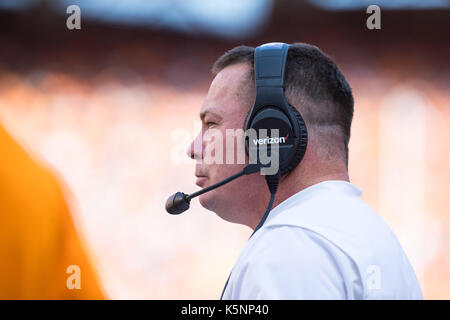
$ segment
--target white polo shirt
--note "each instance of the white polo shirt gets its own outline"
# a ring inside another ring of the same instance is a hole
[[[325,181],[309,187],[290,197],[272,210],[264,224],[245,244],[231,273],[227,286],[222,299],[422,299],[422,293],[413,269],[398,240],[388,226],[361,198],[361,190],[347,181]]]

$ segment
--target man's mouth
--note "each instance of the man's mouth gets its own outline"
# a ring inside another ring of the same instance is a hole
[[[209,177],[205,176],[196,175],[197,178],[195,184],[199,186],[199,187],[203,187],[206,182],[206,181],[208,178]]]

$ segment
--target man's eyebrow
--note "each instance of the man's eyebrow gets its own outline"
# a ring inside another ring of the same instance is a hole
[[[204,119],[208,114],[216,117],[221,119],[222,117],[216,113],[209,110],[205,110],[207,111],[204,111],[200,113],[200,117],[201,121],[204,121]]]

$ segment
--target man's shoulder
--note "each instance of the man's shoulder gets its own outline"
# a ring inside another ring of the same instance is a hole
[[[305,202],[299,206],[293,206],[281,212],[259,231],[259,237],[254,239],[254,243],[248,254],[248,265],[265,269],[260,265],[282,265],[287,273],[294,274],[296,269],[309,274],[309,278],[301,281],[322,281],[323,277],[330,279],[340,278],[344,283],[348,297],[387,298],[404,297],[420,297],[420,289],[414,272],[404,251],[397,238],[386,223],[367,205],[360,199],[349,199],[330,196]],[[379,283],[385,290],[370,290],[373,286],[370,282],[374,275],[383,274]],[[287,264],[294,266],[292,270],[283,266]],[[396,292],[393,288],[399,288]]]
[[[270,299],[274,298],[281,299],[320,298],[343,299],[347,297],[345,285],[342,279],[342,272],[352,268],[352,261],[343,253],[331,243],[319,235],[300,227],[284,226],[273,226],[273,227],[261,229],[254,235],[245,248],[232,273],[231,282],[232,291],[245,297],[254,297]],[[352,273],[350,283],[356,283],[360,281],[357,274]]]
[[[368,205],[359,197],[345,197],[330,193],[331,194],[322,194],[321,197],[312,198],[297,205],[292,206],[287,209],[277,213],[265,226],[267,232],[272,232],[282,227],[290,227],[294,232],[304,234],[312,237],[316,236],[327,240],[329,245],[337,247],[353,258],[355,251],[366,250],[372,252],[383,249],[398,248],[399,244],[397,239],[391,229],[381,217]],[[289,229],[283,228],[284,231]]]
[[[252,238],[249,242],[245,251],[245,263],[248,265],[266,266],[283,264],[283,266],[292,267],[293,271],[297,272],[301,270],[310,271],[316,269],[318,265],[325,267],[336,267],[335,262],[344,262],[345,266],[351,264],[352,262],[349,256],[330,241],[318,233],[298,226],[274,225],[259,230]]]

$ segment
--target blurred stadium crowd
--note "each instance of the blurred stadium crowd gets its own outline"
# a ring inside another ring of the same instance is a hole
[[[211,79],[210,68],[215,59],[225,51],[239,44],[256,45],[268,41],[305,42],[317,45],[335,59],[348,78],[355,94],[355,115],[350,144],[350,179],[363,190],[363,198],[387,221],[399,238],[412,262],[421,283],[425,298],[450,298],[450,219],[449,215],[450,167],[450,91],[449,44],[450,15],[448,10],[395,11],[383,13],[382,29],[373,33],[365,28],[364,11],[325,11],[308,5],[290,6],[277,1],[270,17],[257,32],[245,38],[222,38],[201,34],[185,34],[159,28],[124,27],[96,21],[83,21],[81,31],[67,31],[64,16],[0,11],[0,121],[17,140],[39,159],[46,161],[58,177],[69,186],[73,195],[69,200],[80,235],[90,247],[89,251],[108,296],[112,298],[179,299],[217,299],[228,273],[250,231],[246,227],[226,224],[194,202],[192,212],[179,217],[168,216],[163,209],[167,196],[178,190],[194,190],[193,162],[188,165],[174,164],[171,159],[175,142],[171,133],[180,128],[192,133],[186,140],[186,147],[194,135],[194,123]]]

